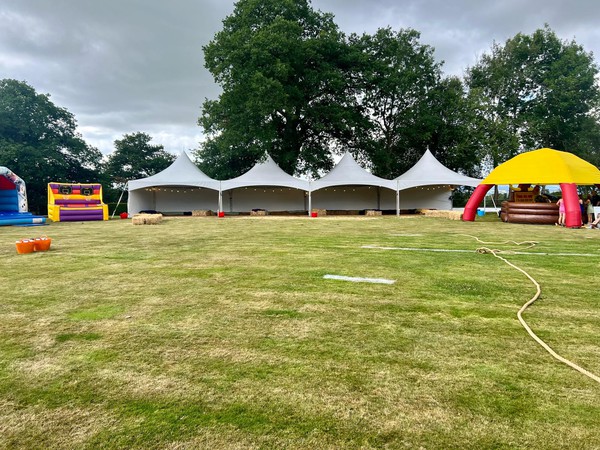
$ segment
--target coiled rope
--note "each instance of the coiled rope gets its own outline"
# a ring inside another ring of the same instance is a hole
[[[503,253],[512,253],[509,251],[504,251],[496,249],[491,249],[487,247],[481,247],[475,250],[477,253],[486,254],[490,254],[503,261],[510,266],[525,275],[536,287],[536,294],[520,308],[517,314],[518,320],[532,338],[557,360],[567,365],[600,384],[600,377],[594,374],[556,353],[552,348],[536,335],[522,317],[522,313],[538,299],[541,294],[541,288],[538,282],[524,270],[520,268],[498,254]],[[506,241],[502,243],[495,243],[484,242],[475,236],[467,235],[462,235],[474,238],[479,242],[485,244],[500,244],[513,243],[518,246],[528,244],[530,248],[536,245],[537,241],[528,241],[520,243],[513,241]]]

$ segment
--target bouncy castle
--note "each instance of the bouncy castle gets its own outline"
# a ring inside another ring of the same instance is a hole
[[[47,219],[43,217],[35,216],[28,212],[28,205],[25,184],[23,180],[6,167],[0,166],[0,226],[5,225],[21,225],[44,224]]]
[[[104,204],[102,200],[102,186],[99,184],[80,184],[52,182],[48,184],[48,217],[55,222],[64,221],[89,221],[108,220],[108,205]]]

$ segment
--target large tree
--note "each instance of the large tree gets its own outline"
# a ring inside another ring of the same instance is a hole
[[[86,144],[76,129],[77,124],[73,115],[65,109],[53,104],[48,94],[39,94],[27,83],[11,79],[1,79],[0,84],[0,165],[7,167],[23,178],[26,184],[30,211],[40,214],[46,212],[47,198],[47,183],[51,181],[72,182],[88,182],[97,181],[102,155],[97,149]]]
[[[105,171],[113,185],[122,188],[127,181],[135,179],[144,178],[155,174],[163,170],[171,164],[174,160],[175,156],[165,151],[162,145],[151,144],[152,137],[146,133],[142,132],[135,132],[130,134],[126,134],[120,139],[114,141],[115,151],[110,154],[105,167]]]
[[[372,164],[373,172],[382,177],[395,177],[407,170],[419,159],[428,147],[442,162],[459,169],[473,166],[465,155],[468,149],[461,147],[465,132],[464,110],[465,104],[462,84],[457,78],[443,79],[441,75],[441,64],[435,61],[432,47],[420,43],[420,33],[411,29],[403,29],[397,32],[385,27],[372,35],[351,36],[350,43],[361,55],[358,66],[360,95],[359,99],[368,125],[360,129],[361,147]]]
[[[483,155],[494,166],[521,151],[542,147],[548,147],[568,151],[598,162],[597,148],[591,149],[589,145],[597,143],[600,131],[597,118],[598,105],[600,94],[596,80],[598,69],[592,54],[587,52],[574,41],[563,41],[547,26],[530,35],[518,34],[503,45],[494,44],[490,53],[484,54],[476,65],[468,70],[466,79],[471,99],[477,105],[479,125],[488,129],[487,134],[480,142]]]
[[[234,12],[223,21],[223,28],[204,49],[205,64],[223,90],[218,100],[205,100],[199,123],[208,137],[197,153],[197,159],[204,171],[213,176],[225,178],[238,175],[249,168],[267,152],[289,173],[314,173],[332,167],[331,150],[342,144],[349,145],[353,136],[353,127],[360,118],[356,108],[352,77],[354,65],[350,48],[330,15],[312,9],[309,0],[241,0],[236,3]]]

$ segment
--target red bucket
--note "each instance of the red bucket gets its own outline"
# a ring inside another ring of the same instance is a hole
[[[223,211],[219,211],[218,213],[218,217],[221,217],[219,218],[225,217],[225,212]]]
[[[314,217],[318,217],[318,213],[316,212],[311,212],[311,217],[316,218]]]

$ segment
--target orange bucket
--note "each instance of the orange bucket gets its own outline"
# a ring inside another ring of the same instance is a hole
[[[34,251],[35,246],[35,242],[32,240],[25,239],[25,240],[16,241],[16,249],[18,254],[22,254],[31,253]]]
[[[48,251],[51,245],[51,238],[46,237],[42,237],[40,238],[36,238],[34,242],[34,250],[37,251]]]

